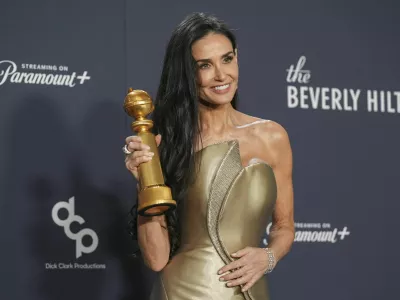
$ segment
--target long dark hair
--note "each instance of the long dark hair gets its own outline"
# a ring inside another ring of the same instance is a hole
[[[166,50],[160,82],[156,98],[154,102],[155,108],[152,117],[154,124],[153,133],[162,135],[162,140],[159,148],[160,158],[166,185],[171,188],[173,197],[177,202],[178,209],[166,213],[167,224],[169,232],[171,249],[170,258],[176,252],[180,243],[180,227],[178,214],[179,208],[184,200],[189,185],[195,173],[195,146],[201,138],[200,134],[198,104],[198,93],[196,81],[196,64],[192,55],[192,44],[210,33],[224,34],[231,42],[234,50],[237,49],[236,38],[224,23],[215,17],[201,13],[193,13],[185,18],[174,30]],[[133,218],[131,223],[131,233],[135,238],[137,233],[136,214],[136,206],[131,211]],[[237,96],[236,93],[231,103],[235,107]]]

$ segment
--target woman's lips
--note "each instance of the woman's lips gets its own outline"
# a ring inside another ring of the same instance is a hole
[[[228,84],[216,86],[212,88],[211,88],[214,93],[219,94],[225,94],[229,92],[231,85],[231,83],[228,83]]]

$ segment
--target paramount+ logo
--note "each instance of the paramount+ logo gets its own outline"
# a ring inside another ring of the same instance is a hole
[[[76,86],[76,84],[82,85],[92,78],[89,75],[88,71],[78,72],[72,72],[68,66],[64,65],[35,64],[31,63],[26,63],[18,64],[10,60],[0,60],[0,87],[8,82],[12,84],[46,85],[47,86],[62,86],[72,88]]]
[[[88,228],[84,228],[76,233],[71,232],[71,225],[74,221],[81,225],[85,223],[85,220],[80,216],[75,214],[75,198],[71,197],[68,202],[62,201],[56,203],[52,209],[52,218],[55,223],[59,226],[64,228],[64,232],[68,238],[76,242],[76,258],[81,257],[83,253],[89,254],[95,251],[98,245],[98,237],[94,230]],[[68,214],[67,219],[59,219],[59,211],[63,209],[67,210]],[[91,237],[91,244],[88,246],[83,245],[83,238],[87,235]]]

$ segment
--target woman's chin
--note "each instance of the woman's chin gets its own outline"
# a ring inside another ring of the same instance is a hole
[[[206,106],[211,106],[209,107],[225,105],[231,103],[233,99],[233,95],[221,95],[221,96],[204,99],[200,99],[200,103],[201,103]]]

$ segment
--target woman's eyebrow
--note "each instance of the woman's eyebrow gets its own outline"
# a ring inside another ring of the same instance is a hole
[[[212,60],[208,58],[204,58],[206,59],[202,59],[196,60],[196,64],[198,62],[209,62]],[[225,58],[226,56],[230,56],[228,55],[235,53],[232,51],[230,51],[226,53],[221,56],[221,58]]]

